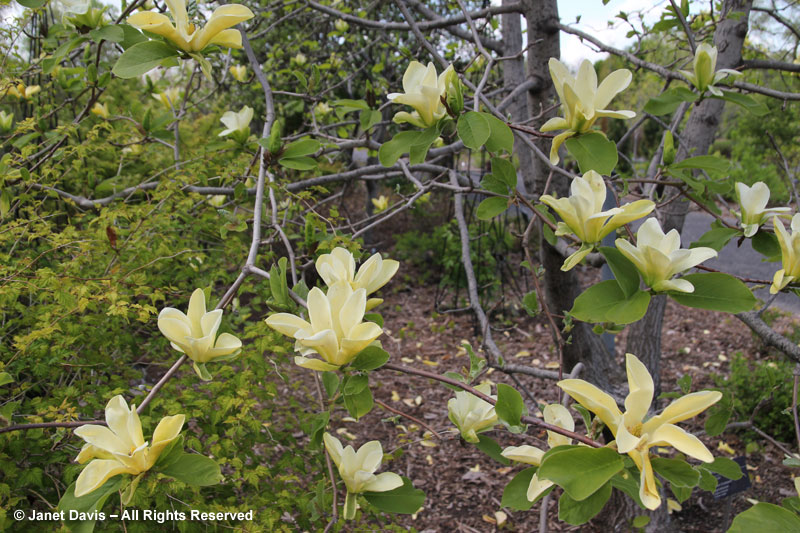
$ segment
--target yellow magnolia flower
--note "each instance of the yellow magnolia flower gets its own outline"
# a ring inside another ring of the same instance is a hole
[[[387,209],[389,204],[389,198],[382,194],[379,198],[375,198],[371,199],[371,201],[375,209],[375,212],[379,212],[383,211]]]
[[[0,111],[0,130],[4,133],[11,132],[13,125],[14,114],[9,114],[4,111]]]
[[[583,175],[575,178],[572,183],[569,197],[557,199],[549,195],[545,195],[540,198],[541,202],[553,209],[563,220],[557,224],[556,236],[575,234],[585,245],[566,259],[561,270],[568,271],[576,265],[607,235],[623,225],[648,215],[656,205],[650,200],[639,200],[620,207],[602,211],[607,194],[607,190],[602,176],[591,169]]]
[[[169,109],[177,109],[182,96],[180,88],[171,88],[159,93],[155,93],[151,96],[165,107]]]
[[[315,107],[315,112],[318,114],[322,116],[329,114],[332,110],[332,108],[325,102],[319,102]]]
[[[606,108],[613,98],[630,84],[633,75],[626,69],[619,69],[608,75],[598,86],[596,73],[590,61],[585,59],[580,65],[577,77],[573,77],[565,64],[552,57],[549,61],[549,68],[554,85],[561,102],[564,116],[551,118],[541,127],[541,131],[568,130],[554,137],[550,153],[550,162],[555,165],[559,162],[558,149],[567,138],[590,131],[596,120],[601,117],[628,119],[635,117],[635,112],[628,110],[613,111]]]
[[[230,111],[226,111],[222,116],[220,120],[227,128],[217,135],[220,136],[227,136],[239,131],[249,133],[249,125],[252,119],[254,111],[250,106],[245,106],[237,113]]]
[[[757,231],[760,225],[764,223],[768,217],[776,215],[785,217],[789,217],[791,209],[787,207],[771,208],[767,209],[766,207],[769,201],[770,191],[767,185],[763,182],[757,182],[751,187],[738,181],[735,185],[735,189],[737,200],[741,209],[741,213],[734,212],[740,220],[740,224],[744,231],[744,236],[749,238],[753,236]]]
[[[241,22],[248,20],[254,16],[251,10],[243,5],[233,4],[224,5],[216,9],[203,28],[197,30],[194,24],[189,22],[186,6],[186,0],[164,0],[172,16],[172,21],[165,15],[148,11],[135,13],[127,18],[128,23],[138,28],[164,37],[177,47],[187,52],[199,52],[209,45],[217,45],[225,47],[238,49],[242,47],[241,33],[232,27]]]
[[[383,458],[383,450],[379,441],[370,441],[361,446],[357,453],[351,445],[343,447],[340,441],[326,431],[322,437],[327,451],[338,470],[347,490],[344,508],[344,518],[349,520],[355,518],[356,506],[356,495],[363,492],[383,492],[392,490],[403,485],[403,479],[398,475],[389,471],[375,475],[374,473],[381,465]]]
[[[772,284],[770,288],[770,293],[775,294],[800,277],[800,213],[793,215],[791,222],[791,227],[792,231],[791,236],[786,230],[783,224],[777,216],[773,217],[773,224],[775,228],[775,232],[781,249],[783,268],[775,273]]]
[[[337,19],[334,24],[334,26],[337,31],[344,32],[348,30],[349,29],[349,25],[345,20],[341,19]]]
[[[205,363],[222,358],[229,359],[234,357],[242,347],[241,341],[233,335],[228,333],[222,333],[217,337],[217,331],[220,325],[223,311],[219,308],[206,313],[205,296],[202,289],[198,288],[191,295],[187,314],[170,307],[162,308],[158,318],[158,328],[171,343],[172,347],[180,352],[185,353],[193,362],[194,369],[200,378],[205,380],[212,379],[205,368]]]
[[[302,53],[298,53],[294,58],[295,63],[300,66],[304,65],[307,61],[307,57]]]
[[[341,247],[337,247],[329,254],[320,255],[315,264],[316,270],[328,287],[332,286],[337,283],[343,281],[347,283],[355,290],[363,287],[368,295],[374,293],[386,284],[395,274],[399,267],[399,262],[395,260],[384,260],[378,252],[368,258],[356,272],[354,256],[349,251]],[[370,310],[384,301],[379,298],[370,298],[366,304],[366,310]]]
[[[716,72],[717,48],[706,43],[702,43],[697,46],[692,64],[693,71],[679,70],[701,93],[707,90],[716,96],[721,96],[724,94],[714,85],[729,75],[738,76],[742,73],[731,69],[721,69]]]
[[[39,85],[27,86],[26,87],[23,83],[19,83],[16,85],[11,84],[6,90],[6,94],[12,96],[22,99],[30,100],[32,96],[40,92],[41,88]]]
[[[109,119],[110,113],[108,107],[106,103],[101,104],[97,101],[92,108],[91,113],[96,115],[104,119]]]
[[[265,320],[268,325],[279,332],[296,339],[295,349],[303,355],[295,357],[295,365],[319,371],[335,370],[349,363],[359,353],[382,334],[382,328],[373,322],[362,322],[366,308],[366,290],[362,288],[354,290],[349,283],[339,282],[329,287],[327,295],[323,291],[316,287],[309,292],[307,302],[310,322],[289,313],[276,313]],[[313,353],[319,354],[323,360],[304,357]]]
[[[717,256],[717,252],[713,249],[708,247],[698,247],[690,249],[680,249],[680,234],[674,228],[665,235],[658,221],[653,217],[644,222],[637,232],[637,246],[633,245],[625,239],[616,239],[615,245],[636,267],[640,273],[646,285],[657,291],[666,291],[670,290],[689,293],[694,292],[694,287],[689,281],[681,279],[671,280],[672,277],[709,259]]]
[[[592,384],[580,379],[570,379],[559,381],[558,386],[584,407],[595,414],[614,434],[618,451],[629,455],[641,472],[639,493],[642,503],[650,510],[659,507],[661,501],[650,459],[650,448],[656,446],[671,446],[685,454],[705,462],[713,462],[714,458],[702,441],[674,424],[695,416],[720,400],[723,395],[717,391],[703,391],[689,394],[675,400],[658,415],[645,420],[654,395],[654,386],[652,378],[644,365],[633,354],[627,354],[626,363],[629,391],[625,401],[625,414],[621,412],[613,398]]]
[[[246,82],[247,78],[247,68],[243,65],[234,65],[229,68],[231,75],[238,81],[242,83]]]
[[[73,432],[87,442],[75,460],[81,464],[93,459],[81,472],[76,481],[75,496],[80,497],[93,491],[102,486],[111,477],[121,474],[137,475],[150,469],[155,463],[162,451],[178,436],[185,421],[184,414],[165,417],[160,421],[153,434],[151,446],[144,440],[140,421],[134,404],[130,409],[122,396],[118,395],[110,400],[105,409],[105,417],[108,427],[97,425],[83,425]]]
[[[478,433],[489,430],[499,421],[493,405],[467,391],[456,391],[455,396],[448,401],[448,417],[459,430],[463,439],[468,442],[475,443],[479,442]],[[479,391],[494,399],[497,397],[490,395],[492,385],[485,383],[474,387]]]
[[[393,103],[409,105],[415,109],[413,113],[403,112],[397,112],[392,120],[396,123],[406,122],[418,127],[427,128],[432,126],[445,116],[446,110],[441,100],[441,96],[446,96],[448,87],[457,80],[453,80],[456,74],[451,64],[437,78],[436,69],[432,62],[429,62],[427,67],[416,61],[412,61],[405,72],[402,80],[404,93],[392,93],[387,96]]]
[[[530,445],[506,447],[502,452],[503,456],[511,460],[539,467],[545,451]],[[568,410],[560,404],[550,404],[544,408],[543,413],[545,422],[556,425],[567,430],[574,431],[574,421]],[[527,492],[527,499],[532,502],[553,485],[552,481],[538,478],[538,474],[533,474]],[[572,444],[572,439],[560,434],[548,430],[548,447],[553,448],[559,446]]]

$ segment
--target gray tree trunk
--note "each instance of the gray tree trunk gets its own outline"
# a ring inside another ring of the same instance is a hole
[[[627,351],[638,356],[647,367],[654,379],[657,396],[660,390],[660,368],[662,323],[667,297],[659,296],[652,299],[648,311],[643,319],[632,325],[628,336]],[[748,31],[748,21],[752,0],[724,0],[721,20],[714,34],[714,45],[718,48],[717,69],[734,68],[741,64],[741,54],[743,43]],[[692,109],[686,126],[681,134],[681,142],[677,148],[676,162],[694,156],[706,154],[715,137],[724,106],[724,101],[716,99],[706,99]],[[666,232],[672,229],[681,231],[690,203],[683,198],[669,204],[661,213],[662,228]]]

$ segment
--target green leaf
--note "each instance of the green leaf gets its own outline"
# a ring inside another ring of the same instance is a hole
[[[691,495],[693,488],[682,487],[674,484],[670,484],[670,489],[673,494],[678,502],[682,503],[688,499]]]
[[[219,466],[213,459],[197,454],[184,453],[179,458],[164,468],[160,470],[160,473],[166,476],[174,478],[182,482],[192,486],[210,486],[220,483],[223,479]]]
[[[725,429],[733,411],[733,405],[729,394],[724,394],[721,400],[714,405],[710,411],[707,419],[705,423],[705,431],[710,436],[716,436],[721,434]]]
[[[15,140],[12,144],[12,146],[18,149],[21,149],[34,139],[38,138],[41,134],[38,132],[31,132],[20,137]]]
[[[700,156],[690,157],[670,166],[671,169],[699,169],[711,173],[722,173],[728,171],[730,164],[729,162],[719,157],[711,155],[702,155]]]
[[[373,396],[369,387],[366,387],[357,394],[351,395],[344,395],[344,400],[345,406],[350,414],[355,418],[358,419],[370,412],[374,404]]]
[[[475,444],[476,447],[493,459],[505,465],[510,464],[510,460],[502,455],[502,447],[494,440],[492,438],[485,435],[478,435],[479,442]]]
[[[423,506],[425,499],[425,494],[422,490],[414,488],[412,483],[407,477],[402,477],[403,481],[403,485],[390,491],[380,492],[364,492],[363,496],[370,504],[385,512],[404,514],[412,514],[416,512]]]
[[[525,469],[520,472],[508,483],[504,489],[500,507],[507,507],[514,510],[527,511],[536,503],[528,501],[527,496],[527,491],[532,477],[537,471],[537,467],[531,467]],[[553,486],[549,490],[540,495],[539,499],[551,491]]]
[[[424,162],[431,144],[438,138],[440,132],[439,127],[435,125],[420,132],[419,132],[409,148],[409,162],[412,164],[419,164]]]
[[[692,375],[687,373],[677,380],[677,383],[684,395],[690,393],[692,384]]]
[[[610,175],[618,161],[618,154],[616,146],[614,142],[607,139],[603,134],[597,132],[594,132],[568,138],[565,143],[568,150],[577,159],[581,174],[593,170],[604,175]]]
[[[117,26],[122,29],[125,38],[119,43],[122,48],[126,50],[135,45],[142,42],[147,42],[148,38],[139,30],[127,24],[118,24]]]
[[[380,111],[368,109],[369,110],[364,110],[359,113],[359,120],[362,131],[367,131],[373,126],[381,121],[382,116]]]
[[[519,392],[512,387],[501,383],[497,385],[497,401],[495,408],[498,418],[510,426],[515,427],[521,425],[521,417],[526,410],[523,400]]]
[[[644,111],[653,115],[663,115],[672,113],[684,102],[693,102],[698,99],[698,95],[686,87],[675,87],[667,90],[657,96],[650,99],[644,107]]]
[[[699,472],[686,462],[678,459],[670,459],[658,457],[653,457],[651,460],[652,467],[656,472],[667,480],[673,485],[681,487],[692,488],[698,484],[700,477]]]
[[[290,158],[284,157],[277,162],[284,167],[302,171],[311,170],[317,167],[317,162],[313,158],[307,157],[294,157]]]
[[[311,139],[299,139],[288,144],[283,151],[280,158],[296,158],[313,154],[320,149],[321,145],[317,140]]]
[[[752,248],[765,257],[765,261],[772,262],[781,261],[782,253],[779,243],[775,234],[764,231],[758,231],[751,240]]]
[[[321,445],[324,431],[328,423],[330,417],[330,413],[326,411],[315,414],[311,427],[309,435],[310,437],[310,446],[314,449],[318,449]]]
[[[47,0],[17,0],[18,3],[24,7],[32,9],[40,8],[45,4]]]
[[[345,382],[343,389],[343,395],[350,396],[360,394],[364,389],[368,387],[368,375],[355,375],[349,377]]]
[[[5,218],[10,210],[11,202],[11,197],[9,192],[7,188],[4,188],[0,194],[0,217]]]
[[[390,356],[388,352],[377,346],[371,345],[360,351],[350,365],[357,370],[366,371],[374,370],[383,366],[388,361]]]
[[[3,386],[10,383],[13,383],[14,381],[13,377],[7,372],[0,372],[0,386]]]
[[[711,472],[717,473],[729,479],[734,480],[740,479],[743,476],[740,465],[731,459],[724,457],[716,457],[713,463],[703,463],[699,465],[699,468],[703,468]]]
[[[338,376],[335,372],[327,371],[322,373],[322,382],[328,397],[331,398],[334,396],[338,388],[340,381]]]
[[[363,320],[376,323],[379,327],[383,328],[384,321],[383,316],[378,313],[365,313]]]
[[[483,200],[479,205],[476,211],[477,218],[481,220],[489,220],[505,211],[508,207],[508,198],[500,196],[490,197]]]
[[[642,318],[646,312],[649,305],[650,296],[648,292],[638,290],[628,299],[616,280],[607,280],[591,286],[576,298],[569,314],[582,321],[592,323],[612,322],[618,324],[626,324],[634,322]]]
[[[641,501],[639,493],[640,487],[640,474],[638,470],[634,468],[629,468],[613,476],[610,482],[613,488],[615,488],[625,493],[642,509],[646,509],[646,508]],[[626,476],[622,477],[624,473]]]
[[[764,116],[770,112],[769,108],[763,103],[756,100],[752,97],[745,94],[722,90],[723,95],[720,99],[739,105],[747,110],[757,116]]]
[[[408,153],[412,145],[418,136],[419,132],[415,131],[404,131],[398,133],[389,141],[382,144],[379,150],[379,159],[382,165],[386,167],[392,167],[397,161],[404,153]]]
[[[173,48],[160,41],[147,41],[133,45],[123,53],[117,61],[112,70],[114,74],[121,78],[132,78],[140,76],[146,73],[159,65],[164,60],[170,58],[178,57],[178,52]]]
[[[529,316],[533,317],[537,316],[539,312],[538,297],[535,291],[531,291],[524,296],[522,302],[523,306],[525,310]]]
[[[515,190],[517,185],[517,174],[514,165],[508,160],[495,157],[491,159],[492,176],[500,180],[511,190]]]
[[[710,247],[719,252],[734,236],[741,234],[739,230],[733,228],[723,227],[719,228],[713,228],[704,234],[696,241],[690,244],[690,248],[703,247]]]
[[[800,531],[800,517],[796,514],[776,505],[767,503],[758,503],[735,517],[727,533],[751,533],[760,531],[783,532]]]
[[[639,273],[634,264],[617,249],[610,247],[600,247],[599,251],[605,258],[616,280],[623,292],[626,298],[630,298],[639,290],[640,280]]]
[[[711,474],[708,470],[701,468],[697,468],[700,475],[699,486],[702,490],[713,493],[716,489],[718,482],[717,478]]]
[[[611,483],[607,483],[584,500],[576,500],[570,496],[567,492],[563,493],[559,501],[559,519],[571,525],[581,525],[587,522],[601,511],[610,497],[612,492]]]
[[[455,372],[449,371],[444,373],[445,376],[462,383],[467,384],[466,378],[462,375]],[[464,390],[463,387],[459,387],[448,383],[441,382],[442,385],[451,390],[460,391]]]
[[[490,134],[485,143],[487,149],[491,152],[497,153],[503,150],[507,151],[509,154],[513,153],[514,135],[508,125],[494,116],[488,113],[480,113],[488,122],[490,129]]]
[[[732,276],[724,273],[701,273],[685,275],[681,278],[694,284],[694,293],[670,292],[669,295],[680,304],[690,307],[735,313],[749,311],[756,305],[757,301],[755,297],[745,284]]]
[[[482,113],[471,111],[459,116],[457,124],[457,131],[460,138],[465,146],[473,150],[477,150],[486,142],[490,135],[491,131],[489,123]]]
[[[99,488],[81,497],[76,497],[74,491],[76,483],[74,482],[67,488],[58,504],[57,509],[60,511],[66,511],[66,515],[69,516],[69,511],[75,511],[88,514],[101,510],[108,497],[118,491],[129,477],[124,475],[118,475],[111,478]],[[67,520],[68,527],[74,532],[83,533],[90,533],[94,530],[95,520],[85,520],[73,521]]]
[[[622,457],[614,450],[607,448],[592,448],[580,446],[563,446],[552,450],[559,450],[555,453],[549,453],[544,456],[539,470],[539,479],[549,479],[563,488],[574,499],[578,501],[584,500],[602,488],[615,474],[623,469],[624,465]]]
[[[109,25],[90,31],[89,34],[94,41],[99,42],[102,40],[118,43],[122,42],[125,38],[125,33],[122,27],[118,25]]]

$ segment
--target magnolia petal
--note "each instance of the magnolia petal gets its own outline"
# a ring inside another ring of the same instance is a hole
[[[591,411],[610,428],[615,435],[622,415],[613,398],[609,395],[597,387],[583,380],[577,379],[568,379],[557,382],[557,385],[575,400],[587,409]]]
[[[435,74],[435,68],[431,62],[427,67],[418,61],[412,61],[408,66],[404,74],[402,81],[403,88],[406,93],[415,91],[424,81],[428,73],[429,69],[433,68]]]
[[[328,298],[318,287],[314,287],[309,292],[307,302],[310,321],[314,331],[318,332],[322,330],[329,330],[333,328],[333,323],[331,313],[331,307]]]
[[[780,269],[775,273],[773,278],[773,282],[770,288],[770,294],[776,294],[779,292],[789,284],[793,278],[790,276],[785,276],[785,269]]]
[[[401,487],[403,484],[403,480],[398,474],[391,472],[386,472],[377,475],[370,481],[363,485],[363,491],[374,492],[383,492],[392,490]]]
[[[200,322],[201,324],[201,329],[204,336],[209,335],[215,335],[221,322],[223,312],[222,309],[216,309],[203,315]]]
[[[558,130],[569,129],[569,123],[564,118],[560,117],[553,117],[547,121],[541,126],[540,131],[544,132]]]
[[[74,434],[78,436],[88,443],[111,453],[116,453],[129,454],[132,449],[107,427],[98,425],[85,425],[75,429]]]
[[[215,35],[208,41],[207,45],[217,45],[223,47],[235,49],[242,49],[242,36],[240,31],[236,29],[226,29]]]
[[[627,414],[623,416],[622,422],[619,426],[615,436],[618,453],[628,453],[636,449],[643,439],[634,435],[627,429],[629,422],[626,420]]]
[[[673,447],[685,454],[693,457],[704,462],[713,462],[714,458],[712,454],[698,438],[679,427],[671,424],[664,424],[659,427],[650,435],[649,444],[653,446],[663,446],[668,445]]]
[[[83,464],[89,460],[96,458],[107,459],[112,457],[112,455],[104,450],[93,445],[86,442],[75,459],[79,464]]]
[[[607,222],[602,231],[600,236],[601,240],[607,235],[618,228],[633,221],[644,217],[651,213],[655,207],[655,203],[649,200],[642,199],[626,204],[621,207],[621,212],[613,215]]]
[[[636,117],[636,112],[629,110],[610,110],[600,109],[595,112],[595,116],[599,118],[602,117],[624,119],[631,119]]]
[[[682,272],[718,255],[717,251],[709,247],[696,247],[687,251],[690,252],[679,259],[672,259],[672,266],[673,272],[678,273]]]
[[[180,414],[162,418],[154,431],[151,445],[147,456],[148,468],[153,466],[162,452],[179,434],[185,421],[185,415]]]
[[[534,474],[531,479],[529,486],[526,493],[527,500],[532,502],[544,492],[555,484],[551,481],[542,479],[539,479],[537,474]]]
[[[217,339],[214,347],[208,350],[209,359],[220,357],[234,353],[242,347],[242,341],[230,333],[221,333]]]
[[[569,271],[577,265],[592,251],[593,247],[592,245],[583,243],[579,249],[566,258],[561,268],[562,271]]]
[[[318,332],[311,336],[298,339],[303,345],[313,349],[326,361],[335,364],[343,364],[336,361],[339,350],[338,340],[334,331],[329,329]]]
[[[311,324],[298,316],[287,313],[276,313],[265,320],[266,324],[277,331],[287,336],[294,337],[297,332],[301,330],[311,330]]]
[[[577,132],[569,130],[571,131],[566,131],[556,136],[553,140],[549,156],[551,164],[556,165],[559,161],[558,150],[565,140],[577,134]]]
[[[186,338],[191,336],[192,332],[188,319],[179,311],[169,308],[165,308],[159,315],[157,323],[159,329],[166,338],[173,342],[181,344],[185,343]]]
[[[581,63],[579,67],[575,82],[571,87],[580,101],[584,110],[588,111],[591,115],[594,108],[595,93],[597,92],[597,76],[592,62],[585,58]],[[587,118],[591,118],[591,116],[587,116]]]
[[[343,447],[340,441],[335,437],[326,431],[323,435],[323,440],[327,451],[331,459],[338,468],[341,462],[343,451]]]
[[[355,459],[357,464],[360,465],[360,469],[371,473],[378,469],[381,464],[383,456],[383,450],[380,442],[376,440],[370,441],[361,446],[356,453]]]
[[[501,455],[511,460],[531,465],[538,466],[541,464],[541,460],[545,452],[542,450],[536,447],[528,445],[524,445],[520,446],[514,446],[506,447],[501,453]]]
[[[427,127],[420,116],[416,111],[411,113],[405,111],[401,111],[396,113],[393,118],[393,122],[397,124],[408,123],[414,126],[421,128],[425,128]]]
[[[626,69],[619,69],[611,73],[602,81],[597,89],[594,99],[594,104],[596,109],[603,110],[611,101],[614,97],[629,86],[632,80],[632,73]]]
[[[692,283],[686,280],[680,279],[675,279],[673,280],[665,280],[659,281],[653,284],[652,287],[655,291],[659,292],[674,291],[688,293],[694,293],[694,287]]]
[[[202,336],[202,319],[206,312],[205,294],[202,289],[198,288],[192,294],[190,298],[187,316],[191,325],[193,336]]]
[[[297,366],[323,372],[328,371],[334,371],[339,369],[339,366],[322,361],[318,359],[308,358],[301,356],[295,356],[294,361]]]
[[[212,39],[216,38],[221,32],[253,17],[254,15],[250,9],[243,5],[239,4],[228,4],[217,8],[213,13],[211,17],[203,28],[193,35],[192,43],[193,51],[200,51],[208,45]],[[239,36],[239,43],[241,43],[241,36]],[[237,29],[232,31],[239,33]]]
[[[381,298],[371,298],[366,301],[365,312],[373,309],[385,301]]]
[[[545,422],[556,425],[562,428],[573,432],[575,427],[573,417],[567,408],[560,404],[548,404],[543,410],[543,414]],[[548,437],[548,445],[552,448],[561,445],[568,445],[573,441],[568,437],[552,431],[547,431]]]
[[[366,291],[363,287],[357,290],[352,292],[338,311],[338,321],[344,334],[349,333],[355,326],[361,322],[365,313],[366,303]]]
[[[707,86],[707,90],[714,96],[723,97],[724,95],[720,89],[712,85],[708,85],[710,86]]]
[[[640,499],[646,508],[653,510],[660,506],[661,500],[649,456],[649,451],[646,449],[640,452],[633,452],[629,454],[640,471],[640,488],[639,493]]]
[[[107,480],[116,475],[121,474],[138,474],[118,461],[111,459],[95,459],[86,466],[81,472],[77,479],[75,487],[75,497],[81,497],[95,490],[103,485]]]
[[[744,231],[744,237],[749,238],[754,236],[758,230],[759,224],[756,223],[752,224],[748,224],[742,223],[741,226]]]
[[[668,406],[657,416],[646,422],[643,428],[643,432],[651,432],[653,428],[662,424],[673,424],[691,418],[704,411],[719,401],[722,397],[722,393],[715,391],[701,391],[686,395],[674,401]]]
[[[109,429],[124,443],[131,448],[135,448],[141,445],[144,441],[142,434],[141,424],[139,423],[138,416],[132,418],[132,413],[124,399],[120,394],[109,400],[105,409],[105,419]]]
[[[574,81],[574,79],[565,64],[564,64],[555,58],[550,58],[548,65],[552,80],[555,88],[561,101],[564,102],[564,97],[562,88],[567,81]]]
[[[654,383],[652,377],[645,366],[635,355],[628,353],[626,356],[626,369],[629,386],[629,393],[625,401],[625,425],[633,425],[641,423],[648,411],[652,402],[654,391]],[[630,450],[621,450],[620,453],[626,453]]]
[[[373,277],[366,289],[368,294],[370,294],[380,289],[389,282],[399,269],[400,263],[395,260],[388,259],[382,261],[380,268],[377,273]]]
[[[148,11],[139,12],[129,16],[126,20],[127,23],[139,29],[163,36],[180,48],[188,51],[190,47],[187,41],[175,28],[168,17],[162,14]]]

